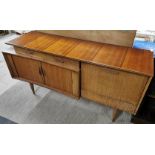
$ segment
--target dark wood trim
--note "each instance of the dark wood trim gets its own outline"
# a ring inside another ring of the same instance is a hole
[[[35,95],[35,93],[34,84],[30,83],[29,84],[31,89],[34,95]]]
[[[112,118],[112,122],[114,122],[120,115],[122,111],[117,109],[113,109]]]

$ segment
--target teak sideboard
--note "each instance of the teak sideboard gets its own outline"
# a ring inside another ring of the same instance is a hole
[[[120,46],[106,44],[76,39],[33,31],[16,38],[6,44],[13,45],[16,52],[15,54],[3,52],[7,64],[12,77],[20,80],[24,80],[30,83],[31,88],[34,92],[33,84],[37,84],[49,88],[53,89],[76,98],[83,97],[111,107],[114,109],[113,115],[113,119],[115,118],[118,111],[119,110],[128,112],[132,114],[136,114],[145,93],[150,83],[153,76],[153,53],[149,51]]]

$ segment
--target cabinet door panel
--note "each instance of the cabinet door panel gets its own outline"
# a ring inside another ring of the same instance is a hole
[[[12,77],[20,78],[23,79],[38,83],[43,83],[43,78],[40,71],[39,70],[41,67],[41,62],[39,61],[28,58],[21,56],[7,53],[3,53],[4,56],[9,68],[10,68],[10,72],[12,75]]]
[[[70,71],[70,70],[55,66],[50,64],[44,63],[42,63],[42,67],[44,74],[45,81],[45,85],[47,85],[48,86],[56,89],[59,90],[72,94],[73,89],[72,88],[72,71]]]
[[[113,104],[111,101],[110,104],[114,106],[118,106],[124,103],[134,105],[132,106],[137,106],[144,90],[146,84],[148,80],[148,77],[122,71],[107,68],[93,65],[84,63],[82,63],[82,90],[82,96],[90,99],[94,99],[98,101],[99,102],[103,102],[102,98],[101,97],[105,98],[108,100],[104,100],[105,104],[109,104],[109,100],[113,100]],[[120,103],[116,105],[116,100],[121,102]]]
[[[41,65],[40,61],[38,61],[31,59],[23,57],[18,56],[14,56],[12,57],[14,62],[14,63],[16,67],[16,69],[20,78],[21,78],[32,81],[39,83],[43,83],[43,79],[40,73],[39,68],[40,70]]]
[[[8,53],[3,53],[4,56],[11,74],[13,78],[20,79],[18,80],[23,80],[34,83],[39,84],[46,87],[51,88],[72,96],[79,98],[80,93],[79,86],[79,79],[80,81],[79,73],[68,69],[57,66],[36,60],[22,56],[17,55]]]

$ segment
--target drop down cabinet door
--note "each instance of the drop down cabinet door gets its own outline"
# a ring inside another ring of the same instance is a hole
[[[74,97],[79,98],[80,91],[79,90],[79,71],[74,70],[70,69],[71,67],[69,66],[68,68],[63,68],[63,64],[66,67],[65,64],[68,62],[63,62],[62,67],[55,65],[51,64],[38,60],[31,58],[26,57],[24,56],[7,53],[3,53],[4,56],[12,77],[21,80],[23,80],[43,86],[54,89],[58,91],[62,92],[66,94]]]
[[[82,87],[81,85],[82,90],[81,95],[86,98],[97,101],[98,102],[102,104],[105,104],[117,109],[123,110],[133,114],[136,113],[137,108],[140,104],[140,100],[142,96],[146,86],[149,79],[149,77],[142,75],[137,74],[118,70],[89,64],[85,63],[82,63],[81,69],[82,79]]]

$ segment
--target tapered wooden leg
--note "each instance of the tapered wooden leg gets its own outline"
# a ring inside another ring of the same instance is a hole
[[[121,113],[121,111],[117,109],[113,109],[112,118],[113,123],[118,117]]]
[[[32,89],[33,94],[35,94],[34,85],[32,83],[28,83],[30,84],[31,91]]]

